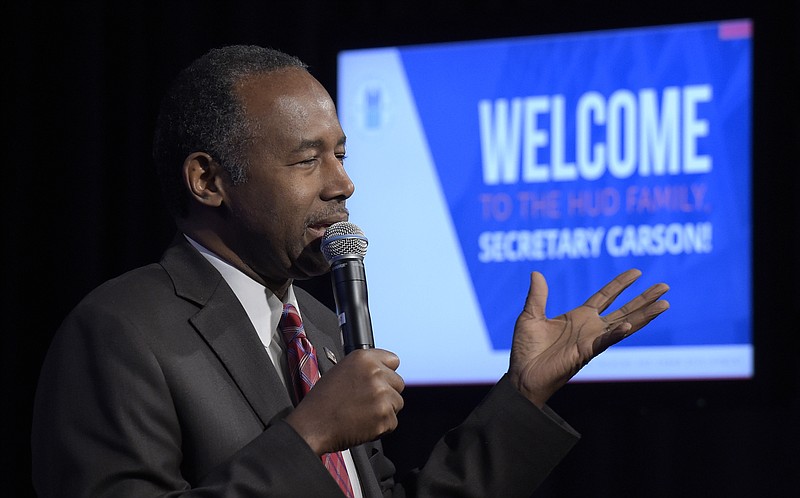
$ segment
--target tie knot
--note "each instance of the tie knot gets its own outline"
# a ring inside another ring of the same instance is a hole
[[[279,327],[287,344],[292,342],[297,336],[305,337],[301,318],[296,308],[291,304],[284,304],[283,310],[279,324]]]

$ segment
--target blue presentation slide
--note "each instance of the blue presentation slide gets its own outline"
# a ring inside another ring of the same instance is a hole
[[[643,330],[608,350],[577,374],[575,381],[747,378],[753,374],[751,282],[751,112],[752,26],[749,20],[725,21],[568,34],[347,51],[340,53],[337,104],[349,151],[346,166],[357,188],[349,204],[351,221],[360,226],[370,241],[365,261],[376,346],[396,351],[401,359],[400,372],[409,384],[493,383],[506,371],[515,320],[523,306],[532,270],[543,272],[551,289],[546,313],[552,318],[577,306],[620,272],[639,267],[644,277],[615,302],[618,307],[656,281],[669,283],[671,309]]]

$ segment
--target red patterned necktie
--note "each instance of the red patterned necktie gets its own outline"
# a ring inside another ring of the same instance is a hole
[[[296,399],[298,403],[309,391],[320,377],[315,349],[308,340],[305,334],[301,318],[295,307],[291,304],[285,304],[279,325],[287,346],[288,367]],[[353,497],[353,493],[350,481],[341,452],[322,454],[322,461],[346,496]]]

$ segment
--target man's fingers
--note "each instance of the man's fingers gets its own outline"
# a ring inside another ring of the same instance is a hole
[[[619,295],[641,276],[641,271],[637,269],[629,269],[616,277],[586,301],[584,305],[597,309],[599,314],[607,309]]]
[[[652,286],[644,292],[633,299],[620,308],[609,314],[604,319],[610,323],[630,322],[635,328],[639,328],[670,307],[667,301],[657,301],[669,290],[669,286],[663,283],[659,283]]]
[[[375,354],[380,354],[380,361],[389,368],[396,371],[400,364],[400,360],[398,356],[394,353],[390,351],[378,348],[374,348]]]
[[[545,319],[546,302],[548,297],[548,287],[545,278],[541,273],[535,271],[530,274],[530,285],[526,300],[523,311],[533,318],[540,319]]]

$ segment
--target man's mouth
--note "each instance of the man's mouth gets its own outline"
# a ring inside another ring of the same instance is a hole
[[[323,237],[327,228],[335,223],[349,220],[347,211],[339,214],[325,218],[321,220],[316,220],[307,224],[307,229],[314,238],[319,238]]]
[[[316,224],[312,224],[307,226],[307,230],[315,239],[323,237],[326,230],[332,223],[320,223]]]

